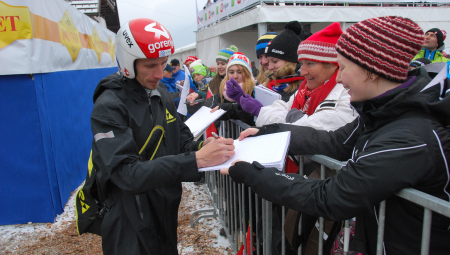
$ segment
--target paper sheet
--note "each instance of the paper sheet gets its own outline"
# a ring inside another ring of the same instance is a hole
[[[190,129],[195,138],[197,136],[209,127],[212,123],[223,115],[226,111],[222,110],[224,109],[219,109],[212,113],[210,108],[203,106],[195,113],[195,114],[188,119],[185,123]]]
[[[274,167],[281,171],[284,165],[286,156],[290,141],[290,131],[283,132],[247,138],[241,141],[237,140],[234,141],[235,149],[235,155],[233,156],[227,161],[219,165],[211,167],[200,168],[199,171],[207,171],[218,170],[230,167],[232,162],[238,159],[249,162],[257,161],[262,165],[266,167]]]
[[[178,104],[177,112],[183,115],[187,116],[187,108],[185,103],[183,102],[186,102],[187,95],[189,94],[190,90],[190,80],[189,78],[190,74],[188,69],[185,64],[184,67],[185,75],[185,79],[182,91],[180,97],[179,106]]]

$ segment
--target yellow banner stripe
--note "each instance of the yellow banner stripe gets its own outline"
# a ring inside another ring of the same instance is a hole
[[[33,25],[33,38],[45,40],[54,42],[61,43],[60,35],[59,32],[58,23],[36,14],[30,13]],[[94,49],[93,43],[88,43],[93,41],[92,36],[79,32],[80,40],[83,48]],[[109,53],[108,46],[107,42],[102,41],[102,52]]]

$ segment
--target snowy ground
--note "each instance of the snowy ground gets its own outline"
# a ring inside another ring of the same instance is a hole
[[[199,223],[193,228],[190,227],[190,216],[194,211],[202,209],[212,209],[212,204],[211,199],[207,190],[206,185],[201,185],[197,186],[192,183],[183,183],[183,197],[188,198],[182,200],[179,213],[179,226],[185,226],[185,233],[178,233],[179,241],[178,249],[180,255],[185,254],[217,254],[218,251],[222,254],[233,254],[233,253],[229,240],[219,235],[219,232],[222,227],[220,221],[216,218],[212,218],[200,219]],[[198,237],[198,241],[194,239]]]
[[[34,223],[0,226],[0,253],[13,254],[101,254],[101,238],[95,235],[87,234],[80,236],[77,235],[75,220],[75,209],[74,202],[76,193],[82,184],[73,193],[66,205],[63,214],[57,216],[55,223]],[[201,185],[197,186],[191,183],[183,183],[183,196],[179,210],[178,247],[179,254],[233,254],[229,240],[219,235],[219,232],[222,227],[219,221],[215,218],[201,219],[197,225],[193,228],[190,227],[190,215],[196,210],[209,208],[213,207],[205,185]]]
[[[56,217],[55,223],[34,223],[30,222],[27,224],[5,225],[0,225],[0,246],[1,250],[5,251],[9,251],[14,253],[21,244],[26,243],[30,244],[39,240],[39,237],[47,236],[51,236],[56,232],[61,231],[69,225],[71,221],[75,220],[75,197],[77,192],[82,186],[84,181],[72,194],[64,208],[64,212]]]

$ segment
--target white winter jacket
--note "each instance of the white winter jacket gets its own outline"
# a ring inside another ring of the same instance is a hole
[[[344,85],[337,83],[323,102],[318,105],[315,111],[311,116],[305,115],[297,121],[291,124],[299,126],[307,126],[319,130],[333,131],[353,121],[358,115],[350,106],[350,96],[347,91],[343,86]],[[294,99],[298,92],[292,95],[287,103],[281,100],[277,100],[271,106],[262,107],[255,125],[259,127],[264,125],[276,123],[286,123],[286,115],[291,109]]]

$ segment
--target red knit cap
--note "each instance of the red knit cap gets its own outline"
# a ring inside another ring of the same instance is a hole
[[[341,36],[336,46],[336,50],[346,58],[365,69],[391,81],[398,82],[406,82],[409,64],[412,58],[419,52],[424,41],[424,32],[418,25],[409,19],[395,16],[387,16],[364,20],[353,25]]]
[[[195,61],[199,59],[195,56],[188,56],[185,61],[184,64],[185,64],[190,61],[194,62]]]
[[[302,59],[306,59],[319,62],[332,63],[337,65],[337,60],[336,43],[341,35],[342,34],[342,30],[339,22],[335,22],[330,25],[322,30],[318,31],[308,38],[299,44],[298,51],[297,50],[298,58],[298,62]]]

